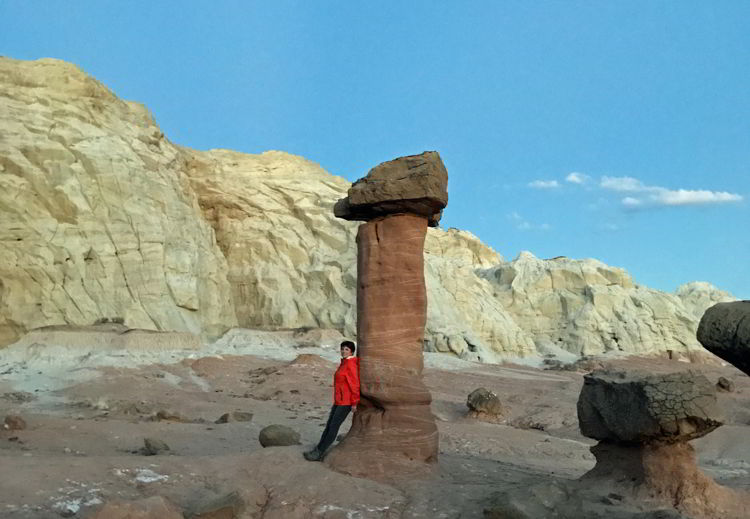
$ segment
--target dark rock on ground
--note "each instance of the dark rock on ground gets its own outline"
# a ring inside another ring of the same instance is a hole
[[[26,429],[27,425],[25,421],[22,417],[15,415],[7,415],[4,420],[3,427],[6,430],[22,430]]]
[[[262,429],[259,434],[259,441],[263,447],[278,446],[287,446],[300,444],[300,434],[289,427],[283,425],[273,424]]]
[[[141,451],[142,454],[148,456],[156,455],[160,454],[164,454],[168,451],[170,451],[170,447],[164,442],[158,439],[152,438],[144,438],[144,446]]]
[[[253,413],[236,411],[230,413],[226,413],[219,417],[215,422],[217,424],[223,424],[231,422],[247,422],[251,421],[253,417]]]
[[[469,416],[487,421],[497,421],[501,420],[506,411],[499,398],[495,393],[484,388],[478,388],[468,395],[467,400],[467,406],[469,409]]]

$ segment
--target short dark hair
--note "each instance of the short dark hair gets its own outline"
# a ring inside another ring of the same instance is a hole
[[[346,347],[350,349],[353,355],[354,354],[356,353],[356,346],[354,342],[347,340],[346,340],[342,342],[341,341],[340,348]]]

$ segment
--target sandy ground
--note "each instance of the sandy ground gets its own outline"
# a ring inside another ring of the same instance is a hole
[[[23,343],[0,351],[0,416],[21,415],[28,425],[23,431],[0,431],[0,518],[87,517],[105,501],[163,495],[182,507],[187,517],[213,499],[238,491],[248,508],[243,517],[452,518],[481,517],[498,493],[545,482],[578,478],[595,464],[589,448],[594,443],[577,432],[576,403],[585,371],[549,370],[516,364],[488,365],[461,361],[438,354],[426,354],[425,380],[433,395],[433,409],[440,431],[440,460],[432,475],[388,485],[334,473],[323,464],[303,461],[302,452],[318,441],[330,407],[332,374],[336,366],[338,336],[334,333],[257,332],[237,330],[203,349],[172,349],[168,340],[149,350],[147,342],[136,351],[92,348],[86,340],[71,338],[65,345],[45,343],[52,336],[40,334]],[[736,391],[718,396],[727,416],[727,424],[695,443],[702,469],[725,485],[750,491],[750,378],[731,367],[700,365],[660,359],[628,359],[595,361],[628,369],[671,370],[693,369],[714,380],[723,375],[736,383]],[[480,386],[496,392],[509,410],[501,424],[486,423],[467,418],[466,395]],[[271,424],[285,424],[300,433],[302,445],[262,448],[257,439],[260,429]],[[141,453],[145,437],[168,443],[169,452],[148,457]],[[221,415],[237,411],[252,413],[252,420],[215,424]]]

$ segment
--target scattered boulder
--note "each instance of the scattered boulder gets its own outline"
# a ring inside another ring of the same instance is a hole
[[[27,425],[25,420],[21,417],[16,415],[7,415],[4,420],[3,427],[6,430],[22,430],[26,429]]]
[[[158,439],[152,438],[144,438],[144,446],[141,450],[141,454],[148,456],[164,454],[170,451],[170,447],[164,442]]]
[[[253,417],[253,413],[238,411],[234,411],[230,413],[225,413],[218,418],[214,423],[219,424],[225,424],[231,422],[247,422],[251,421]]]
[[[162,496],[154,496],[136,501],[114,501],[106,503],[95,512],[89,519],[185,519],[182,511],[175,505]]]
[[[697,339],[706,349],[730,363],[750,376],[750,300],[731,302],[719,303],[709,308],[702,317],[697,331]]]
[[[300,444],[300,434],[289,427],[283,425],[273,424],[262,429],[259,434],[259,442],[263,447],[280,446],[288,446]]]
[[[721,391],[726,392],[735,392],[735,385],[734,381],[722,376],[717,379],[716,388]]]
[[[506,411],[497,394],[482,387],[475,390],[468,395],[467,402],[470,417],[486,421],[497,422],[501,420]]]
[[[365,177],[355,182],[348,191],[348,196],[338,201],[334,207],[334,216],[348,220],[361,220],[366,221],[389,214],[408,213],[428,218],[430,226],[436,227],[440,219],[442,209],[447,205],[448,199],[447,187],[448,174],[438,152],[428,151],[421,154],[402,157],[382,163],[370,170]]]

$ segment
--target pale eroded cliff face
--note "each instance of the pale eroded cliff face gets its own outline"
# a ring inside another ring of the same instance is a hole
[[[253,155],[224,150],[194,151],[168,142],[143,106],[123,101],[72,65],[55,60],[24,62],[0,58],[0,265],[0,346],[12,342],[29,329],[58,324],[88,325],[102,318],[122,318],[127,327],[200,333],[211,338],[234,326],[272,329],[306,327],[335,328],[352,337],[356,332],[356,224],[333,217],[333,204],[346,193],[349,183],[303,158],[276,151]],[[694,336],[700,314],[713,302],[733,299],[708,284],[693,283],[672,295],[637,286],[626,272],[592,260],[540,260],[525,252],[511,263],[466,231],[429,229],[425,246],[428,317],[425,348],[488,362],[560,348],[582,355],[614,350],[633,353],[701,349]]]
[[[118,100],[110,91],[72,65],[56,60],[23,62],[0,57],[0,305],[0,345],[12,342],[28,329],[57,324],[90,324],[101,318],[121,317],[132,328],[189,331],[214,335],[236,324],[226,273],[226,262],[215,242],[213,230],[201,216],[196,197],[184,172],[184,156],[163,135],[144,107]]]

